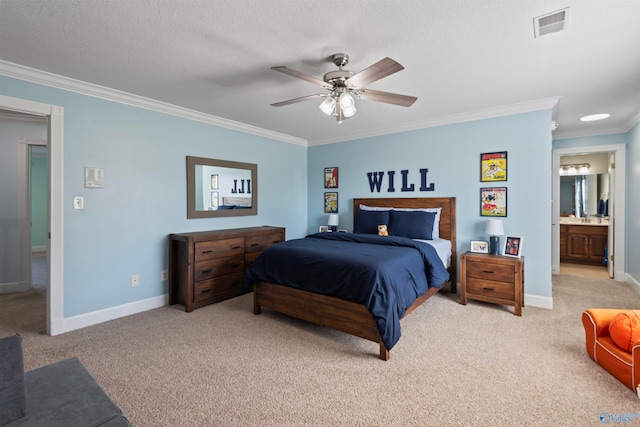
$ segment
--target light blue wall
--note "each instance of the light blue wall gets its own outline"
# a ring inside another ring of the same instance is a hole
[[[552,146],[550,125],[551,111],[534,112],[444,126],[309,148],[308,186],[309,198],[309,233],[317,231],[319,226],[326,224],[328,215],[323,211],[323,172],[325,167],[339,167],[339,205],[340,227],[352,230],[352,202],[354,197],[457,197],[457,249],[459,254],[469,250],[470,240],[487,239],[483,232],[487,217],[480,217],[479,192],[481,187],[504,186],[508,187],[508,217],[503,219],[506,234],[524,237],[523,252],[526,261],[525,274],[525,294],[551,299],[551,168]],[[495,151],[508,151],[508,181],[491,185],[480,182],[480,153]],[[380,193],[371,193],[366,172],[396,170],[396,193],[386,192],[386,178]],[[435,183],[435,192],[418,192],[420,168],[428,168],[428,183]],[[409,181],[416,184],[416,192],[401,192],[400,170],[409,169]]]
[[[33,156],[31,162],[31,240],[31,247],[46,248],[47,244],[47,158]]]
[[[160,271],[168,266],[167,235],[171,233],[264,225],[286,226],[287,238],[304,236],[307,226],[307,153],[306,148],[92,97],[0,76],[0,94],[64,107],[64,290],[63,309],[65,318],[166,294],[167,282],[160,282]],[[258,164],[258,216],[186,220],[186,155],[252,163]],[[105,189],[88,189],[84,187],[84,167],[104,168]],[[73,196],[84,196],[85,210],[72,210]],[[130,277],[133,273],[140,276],[140,287],[130,288]]]
[[[626,171],[627,171],[626,203],[627,213],[626,217],[627,221],[626,225],[627,233],[626,246],[627,262],[626,266],[627,272],[636,282],[640,282],[640,262],[637,261],[640,257],[640,124],[636,124],[628,134],[627,159]]]

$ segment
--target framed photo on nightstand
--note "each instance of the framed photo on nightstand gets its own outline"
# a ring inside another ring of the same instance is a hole
[[[504,256],[508,256],[520,258],[522,253],[522,245],[523,237],[507,236],[505,239],[503,254]]]
[[[477,253],[488,253],[489,251],[489,243],[486,241],[480,241],[472,240],[471,243],[470,252]]]

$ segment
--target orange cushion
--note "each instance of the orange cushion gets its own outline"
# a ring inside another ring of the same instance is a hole
[[[616,345],[629,352],[631,351],[635,343],[640,340],[640,311],[631,310],[617,314],[611,321],[609,325],[609,331],[611,338]]]

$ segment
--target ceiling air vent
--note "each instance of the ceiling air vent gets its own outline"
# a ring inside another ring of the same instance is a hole
[[[568,29],[569,19],[569,8],[565,8],[551,13],[539,16],[534,18],[534,29],[536,38],[552,33],[562,31]]]

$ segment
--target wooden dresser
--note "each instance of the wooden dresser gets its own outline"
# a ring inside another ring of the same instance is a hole
[[[521,316],[524,303],[524,257],[519,258],[497,255],[493,255],[467,252],[461,256],[461,292],[460,296],[461,304],[466,305],[468,298],[492,303],[509,305],[514,307],[514,315]]]
[[[271,245],[285,240],[285,229],[280,227],[263,226],[257,227],[170,234],[169,239],[169,304],[181,304],[185,306],[186,311],[190,312],[197,308],[249,292],[251,289],[243,290],[242,283],[245,270],[254,259],[265,249]]]

